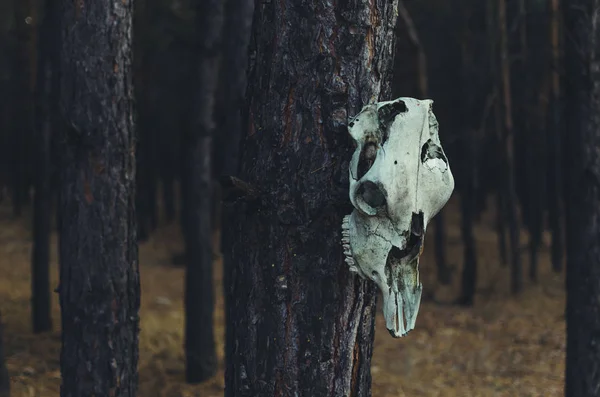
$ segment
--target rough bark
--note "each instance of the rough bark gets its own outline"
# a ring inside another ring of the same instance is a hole
[[[6,365],[5,361],[6,357],[3,340],[4,336],[2,318],[0,314],[0,397],[10,397],[10,379]]]
[[[61,1],[60,96],[59,105],[64,127],[61,131],[61,184],[59,206],[60,220],[60,303],[62,312],[61,397],[100,396],[131,397],[136,395],[137,381],[140,287],[136,230],[135,197],[135,145],[132,74],[132,17],[133,5],[131,0],[113,0],[102,2]]]
[[[35,333],[48,331],[52,328],[50,282],[49,277],[50,235],[52,192],[50,185],[52,174],[51,149],[51,135],[55,125],[57,82],[56,76],[58,35],[57,24],[58,19],[56,2],[52,0],[46,0],[44,20],[40,29],[38,63],[38,74],[36,92],[35,133],[36,159],[34,184],[35,188],[34,201],[32,267],[32,317],[33,329]]]
[[[567,292],[567,343],[565,396],[570,397],[590,397],[599,395],[600,385],[600,346],[597,339],[600,334],[600,300],[600,249],[598,245],[600,234],[600,56],[600,0],[579,0],[567,2],[564,12],[567,36],[571,44],[566,46],[565,63],[566,69],[568,110],[566,114],[569,134],[572,144],[566,163],[571,165],[567,171],[571,183],[569,200],[570,206],[567,233],[569,237],[566,280]]]
[[[214,100],[218,77],[218,67],[223,11],[223,0],[198,0],[196,7],[196,45],[194,49],[196,62],[192,77],[193,81],[192,107],[189,113],[191,117],[184,141],[183,204],[183,225],[187,265],[185,298],[186,318],[185,340],[186,352],[186,380],[190,383],[201,382],[216,373],[216,357],[213,326],[214,301],[212,256],[212,186],[211,153],[212,149]]]
[[[232,265],[231,282],[233,290],[230,301],[230,358],[226,379],[226,396],[371,396],[370,365],[372,350],[376,286],[349,274],[340,243],[342,217],[352,211],[348,196],[348,164],[353,148],[347,132],[347,120],[369,102],[389,99],[395,37],[394,31],[398,1],[369,1],[341,2],[284,0],[279,2],[257,3],[251,40],[246,134],[243,139],[240,176],[249,192],[238,199],[228,220],[230,245],[225,251]]]

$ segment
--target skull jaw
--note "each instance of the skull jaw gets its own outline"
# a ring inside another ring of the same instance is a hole
[[[393,281],[392,286],[379,286],[382,291],[383,299],[383,312],[386,323],[386,327],[392,337],[397,338],[402,337],[415,328],[416,321],[420,306],[423,285],[418,281],[418,265],[414,266],[404,265],[401,271]],[[418,262],[418,256],[412,260]]]
[[[403,337],[414,328],[420,305],[422,290],[422,285],[419,281],[418,264],[421,249],[418,249],[416,254],[412,252],[391,267],[387,267],[388,254],[394,246],[406,248],[407,243],[406,239],[393,232],[388,227],[383,230],[378,230],[378,234],[371,233],[364,227],[364,223],[357,223],[356,218],[361,216],[355,210],[352,214],[345,216],[342,225],[342,243],[344,248],[345,260],[351,272],[357,274],[362,278],[374,281],[382,292],[383,298],[383,312],[386,322],[386,327],[391,335],[395,338]],[[364,243],[359,245],[359,240]]]

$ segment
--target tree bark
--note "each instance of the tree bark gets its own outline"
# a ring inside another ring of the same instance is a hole
[[[59,206],[60,220],[60,303],[62,312],[61,397],[100,396],[131,397],[136,395],[137,381],[140,287],[136,230],[135,197],[135,145],[132,72],[132,18],[133,4],[131,0],[114,0],[102,2],[61,1],[60,96],[59,105],[64,127],[61,131],[61,184]]]
[[[56,78],[58,34],[57,25],[58,18],[56,2],[52,0],[46,0],[44,20],[40,29],[38,63],[38,72],[36,92],[35,133],[36,158],[33,228],[32,273],[32,320],[34,333],[49,331],[52,327],[50,282],[49,275],[50,243],[50,231],[52,204],[52,191],[50,186],[52,174],[51,147],[51,137],[52,131],[55,126],[54,115],[56,114],[57,86],[58,79]]]
[[[216,357],[213,326],[214,296],[213,281],[212,228],[212,185],[211,156],[214,125],[213,119],[215,92],[217,87],[219,54],[223,13],[223,0],[198,0],[196,8],[196,39],[195,56],[196,62],[192,77],[194,81],[190,112],[190,125],[186,132],[184,148],[183,199],[183,224],[187,265],[185,298],[186,318],[185,343],[186,349],[186,378],[189,383],[201,382],[216,373]]]
[[[567,86],[567,123],[572,146],[566,164],[570,164],[567,174],[571,182],[569,199],[570,207],[566,233],[569,237],[566,280],[567,292],[567,343],[565,396],[570,397],[594,397],[599,395],[600,385],[600,346],[597,341],[600,330],[600,300],[600,248],[597,243],[600,238],[600,140],[600,25],[600,2],[595,0],[566,1],[564,13],[569,44],[566,48],[565,59]]]
[[[371,396],[370,364],[373,346],[376,286],[349,273],[340,244],[342,217],[353,210],[348,198],[348,166],[353,148],[347,129],[347,120],[369,102],[389,99],[395,40],[394,28],[398,1],[371,1],[341,2],[284,0],[279,2],[261,3],[255,10],[251,41],[246,134],[243,139],[240,178],[247,183],[248,194],[238,199],[228,220],[230,246],[224,251],[233,267],[230,280],[233,290],[230,303],[231,350],[226,379],[226,396]]]
[[[0,314],[0,397],[10,397],[10,379],[6,365],[6,355],[4,347],[4,336],[2,318]]]

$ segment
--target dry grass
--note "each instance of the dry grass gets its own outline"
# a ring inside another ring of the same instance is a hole
[[[564,295],[562,278],[549,273],[549,253],[545,248],[540,257],[540,285],[528,285],[520,298],[511,298],[508,293],[508,269],[498,266],[496,239],[487,216],[476,229],[479,255],[479,290],[475,308],[467,308],[424,302],[417,321],[417,328],[408,337],[398,340],[392,338],[385,332],[383,319],[379,310],[373,364],[373,395],[377,397],[426,396],[562,396],[565,349]],[[140,347],[140,397],[221,396],[223,388],[223,300],[221,294],[217,295],[216,332],[220,372],[211,380],[199,386],[184,385],[183,334],[183,270],[169,265],[171,255],[181,249],[177,226],[161,228],[150,241],[141,245],[142,299]],[[12,397],[57,397],[60,384],[59,363],[60,337],[58,332],[44,335],[33,335],[30,330],[29,306],[31,235],[28,218],[18,221],[10,220],[9,209],[1,207],[0,214],[0,309],[6,325],[7,363],[12,379]],[[425,289],[435,290],[436,301],[449,301],[456,296],[459,277],[455,272],[454,287],[436,288],[431,243],[425,250],[421,273]],[[448,259],[451,264],[459,265],[463,260],[459,237],[457,206],[453,203],[444,211],[448,218]],[[55,329],[59,328],[60,320],[57,297],[53,295],[53,309]],[[56,285],[58,276],[55,251],[52,262],[52,284]],[[222,282],[219,270],[215,281]]]

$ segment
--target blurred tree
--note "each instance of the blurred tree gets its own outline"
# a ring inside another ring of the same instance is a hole
[[[255,10],[250,51],[245,137],[242,144],[239,180],[235,179],[240,194],[225,223],[231,232],[225,255],[230,255],[232,296],[229,300],[230,349],[226,380],[226,396],[261,396],[292,395],[315,396],[369,396],[371,392],[370,364],[373,346],[376,286],[351,274],[343,260],[340,232],[342,217],[352,211],[348,198],[348,164],[353,148],[347,129],[347,120],[369,102],[390,99],[397,10],[397,1],[373,2],[362,0],[353,2],[299,1],[285,0],[261,4]]]
[[[14,14],[15,18],[14,33],[16,40],[14,48],[15,52],[13,58],[11,75],[12,85],[12,95],[14,99],[12,117],[12,138],[10,156],[11,174],[12,180],[11,184],[14,214],[20,216],[24,205],[28,203],[30,182],[28,178],[28,166],[30,159],[28,148],[33,132],[32,104],[33,104],[32,96],[34,65],[35,60],[32,41],[35,34],[33,12],[34,8],[31,0],[14,0]]]
[[[51,148],[51,136],[56,124],[53,118],[56,113],[57,93],[57,80],[58,30],[56,23],[59,17],[57,13],[56,0],[46,0],[45,14],[42,25],[39,30],[39,49],[35,98],[35,146],[36,150],[34,188],[35,186],[33,225],[32,276],[32,312],[33,332],[45,332],[52,328],[50,283],[49,275],[50,235],[52,192],[50,184],[52,175]]]
[[[135,137],[133,117],[132,44],[132,24],[133,2],[128,0],[109,2],[60,2],[60,86],[59,109],[63,125],[60,129],[60,188],[59,213],[60,303],[62,312],[61,397],[101,396],[130,397],[136,396],[137,380],[140,290],[135,207]]]
[[[569,132],[569,144],[565,164],[569,164],[566,174],[570,182],[568,199],[569,207],[567,223],[567,262],[566,271],[567,303],[566,308],[567,328],[566,382],[565,395],[569,397],[595,397],[599,395],[600,385],[600,345],[597,340],[600,333],[600,246],[600,154],[600,49],[600,3],[595,0],[573,0],[564,3],[565,31],[569,44],[565,46],[567,128]]]
[[[459,14],[455,19],[462,21],[460,58],[462,62],[461,85],[465,93],[464,99],[456,110],[462,114],[461,153],[461,159],[457,163],[459,173],[462,177],[457,183],[457,189],[460,193],[460,202],[461,216],[460,227],[463,244],[463,265],[461,279],[461,289],[457,304],[470,306],[474,303],[477,279],[477,255],[475,237],[473,231],[477,206],[476,184],[477,170],[476,153],[478,144],[476,130],[479,126],[474,124],[480,121],[470,116],[475,108],[475,101],[477,97],[475,89],[476,85],[473,79],[473,71],[477,68],[474,52],[475,33],[470,28],[469,21],[477,17],[478,9],[469,2],[463,2],[460,7],[455,7]]]
[[[516,193],[513,147],[514,136],[511,85],[511,76],[508,35],[507,6],[505,0],[497,0],[498,11],[497,15],[499,30],[500,72],[502,107],[503,113],[502,117],[503,141],[504,146],[503,153],[503,161],[505,172],[503,179],[504,192],[506,203],[506,211],[508,226],[510,249],[511,279],[511,289],[513,293],[521,292],[523,285],[523,278],[520,254],[519,238],[518,205]]]
[[[5,361],[6,359],[5,355],[4,342],[3,340],[4,336],[2,318],[0,314],[0,397],[10,397],[10,379],[6,365]]]
[[[558,273],[562,271],[564,258],[564,232],[565,212],[568,207],[564,206],[563,183],[563,155],[561,147],[561,136],[564,129],[564,116],[560,77],[561,69],[561,13],[559,0],[550,0],[550,17],[551,67],[551,88],[548,136],[549,153],[547,162],[548,172],[548,216],[552,239],[551,257],[553,270]]]
[[[215,111],[217,127],[212,151],[214,161],[213,173],[217,180],[229,175],[236,175],[238,170],[240,142],[242,135],[242,108],[244,103],[247,81],[248,47],[250,40],[254,8],[254,0],[226,0],[224,15],[222,49],[219,78],[219,84],[216,95],[216,107]],[[228,368],[233,361],[232,355],[231,324],[229,305],[232,291],[230,254],[222,257],[223,273],[223,290],[225,301],[226,333],[225,361]],[[224,223],[226,229],[230,228],[227,223],[220,220],[227,218],[227,206],[223,212],[215,211],[213,229],[220,238],[216,247],[221,251],[229,246],[227,229],[221,232],[221,228]],[[214,186],[220,191],[214,196],[215,200],[214,206],[221,205],[222,196],[220,184]]]
[[[216,373],[216,359],[213,318],[214,306],[211,205],[213,176],[211,169],[211,156],[214,127],[213,117],[215,92],[217,87],[219,54],[223,16],[223,0],[198,0],[196,4],[196,32],[193,58],[195,62],[192,69],[191,86],[193,90],[188,114],[189,126],[185,132],[182,144],[184,164],[182,175],[182,220],[187,266],[185,290],[185,319],[186,380],[190,383],[201,382]]]

